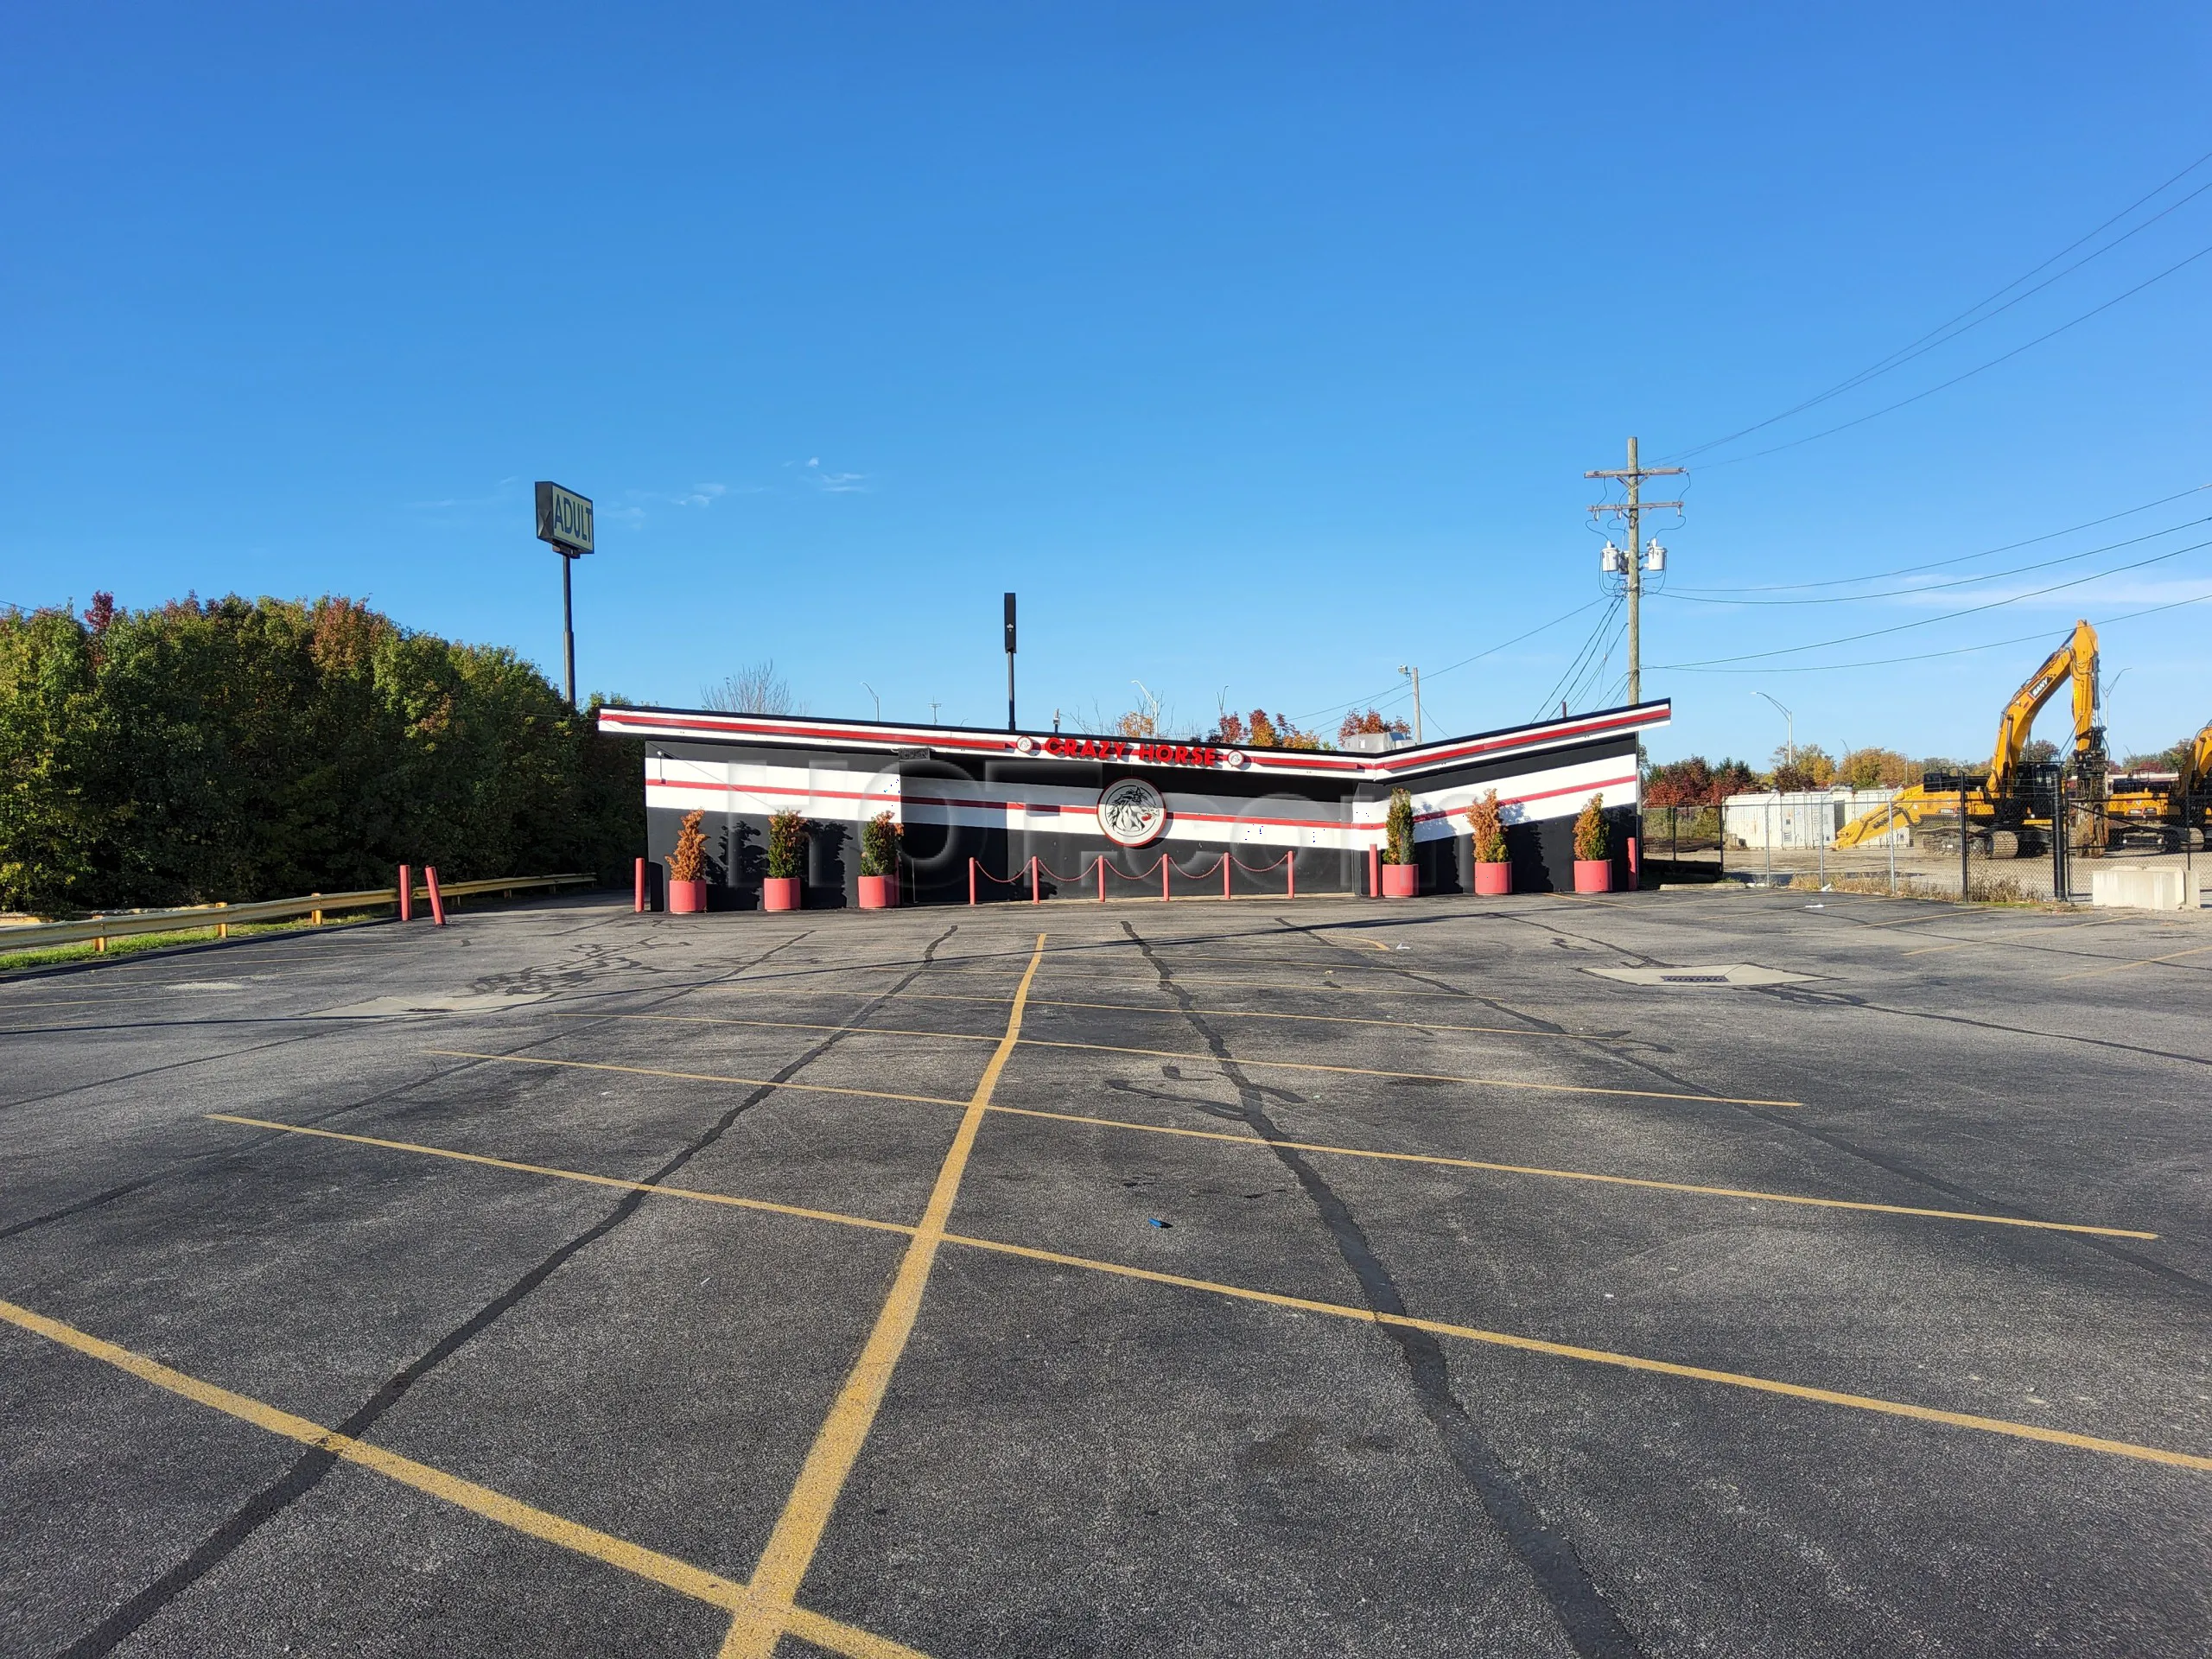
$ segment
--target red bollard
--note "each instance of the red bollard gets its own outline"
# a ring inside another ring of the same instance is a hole
[[[636,913],[645,913],[647,909],[647,880],[646,861],[643,856],[635,859],[634,880],[634,910]]]
[[[1096,860],[1096,871],[1098,891],[1098,902],[1104,903],[1106,899],[1106,869],[1104,855],[1099,855]]]
[[[1033,904],[1041,902],[1038,856],[1033,855],[1030,861],[1033,889]]]
[[[1169,881],[1170,878],[1170,858],[1164,851],[1161,856],[1160,866],[1162,879],[1162,902],[1170,902]]]
[[[1370,847],[1369,854],[1370,898],[1380,897],[1379,864],[1379,848]]]
[[[1639,855],[1638,837],[1630,836],[1626,839],[1627,859],[1632,889],[1638,884],[1639,870]]]
[[[1287,853],[1285,861],[1287,885],[1287,898],[1294,899],[1296,895],[1295,884],[1295,850],[1294,847]]]
[[[1223,857],[1223,871],[1224,899],[1227,899],[1232,897],[1230,885],[1233,858],[1230,852],[1224,851]]]
[[[425,865],[424,877],[435,925],[441,927],[447,925],[437,873],[435,867]]]
[[[976,861],[972,855],[969,861],[969,903],[972,907],[977,903],[976,871]]]
[[[397,918],[402,923],[412,919],[413,912],[412,902],[413,877],[411,866],[403,863],[397,867]]]

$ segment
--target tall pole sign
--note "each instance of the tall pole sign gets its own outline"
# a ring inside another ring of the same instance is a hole
[[[536,535],[563,556],[563,576],[565,694],[572,712],[576,706],[571,575],[574,560],[594,551],[593,501],[547,480],[536,483]]]
[[[1007,728],[1010,733],[1016,730],[1014,661],[1016,648],[1016,595],[1009,591],[1004,594],[1004,641],[1007,661],[1008,711],[1007,715]]]

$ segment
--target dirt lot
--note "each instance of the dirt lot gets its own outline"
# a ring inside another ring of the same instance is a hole
[[[1802,893],[1723,891],[1572,899],[1021,906],[883,914],[645,916],[588,899],[219,948],[0,983],[0,1649],[10,1654],[1637,1655],[2198,1653],[2212,1645],[2211,925],[2202,916],[2038,915]]]

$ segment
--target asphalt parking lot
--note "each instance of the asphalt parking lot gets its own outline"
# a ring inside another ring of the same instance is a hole
[[[2043,915],[1788,891],[1474,900],[1005,905],[882,914],[636,916],[600,897],[266,941],[0,982],[0,1649],[10,1654],[1356,1655],[2169,1654],[2212,1649],[2212,925],[2201,917]]]

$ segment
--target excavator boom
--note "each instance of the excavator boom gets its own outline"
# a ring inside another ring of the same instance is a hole
[[[2074,753],[2077,758],[2094,752],[2097,745],[2097,687],[2098,640],[2094,628],[2085,620],[2079,620],[2069,641],[2053,652],[2012,697],[2001,717],[1986,789],[1993,797],[2007,792],[2024,754],[2035,719],[2063,683],[2072,680],[2075,728]]]

